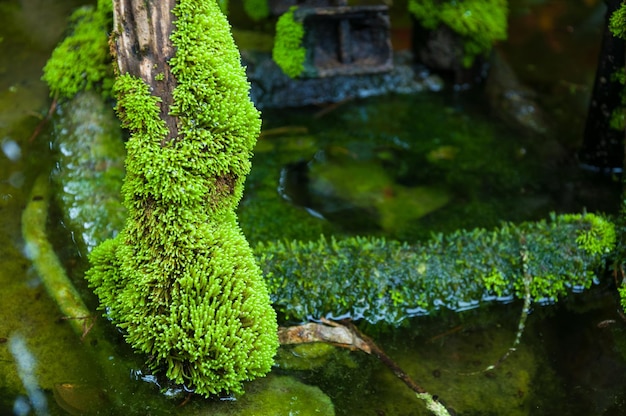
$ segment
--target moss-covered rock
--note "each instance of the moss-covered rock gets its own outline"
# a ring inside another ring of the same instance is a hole
[[[440,25],[445,25],[462,37],[464,44],[463,66],[467,67],[471,66],[477,56],[488,54],[495,41],[507,39],[508,0],[467,0],[463,1],[409,0],[408,9],[423,26],[428,29],[435,29]]]
[[[98,0],[97,7],[85,6],[75,11],[70,18],[70,34],[56,47],[44,68],[43,80],[48,84],[52,95],[57,95],[64,98],[70,98],[81,91],[97,88],[106,94],[110,94],[113,80],[113,71],[108,44],[108,33],[112,25],[112,8],[113,2],[109,0]]]
[[[123,125],[133,133],[127,145],[126,176],[122,191],[128,215],[125,227],[119,235],[95,248],[90,258],[92,265],[87,277],[107,314],[126,333],[126,340],[136,349],[150,356],[149,366],[156,371],[163,370],[170,380],[188,387],[203,395],[243,392],[242,382],[264,375],[270,370],[278,344],[275,312],[270,305],[268,293],[252,252],[237,223],[235,209],[242,195],[244,180],[250,169],[251,152],[260,129],[259,114],[248,98],[249,87],[226,18],[214,1],[180,0],[174,9],[176,29],[171,37],[176,53],[169,63],[176,82],[169,114],[177,118],[178,137],[168,141],[169,130],[159,115],[159,98],[152,95],[143,80],[124,73],[117,79],[118,109]]]
[[[294,14],[298,6],[293,6],[279,18],[276,24],[276,31],[275,44],[272,53],[272,58],[288,77],[295,78],[303,72],[306,58],[306,50],[302,45],[302,40],[304,36],[304,32],[303,22],[294,20]]]

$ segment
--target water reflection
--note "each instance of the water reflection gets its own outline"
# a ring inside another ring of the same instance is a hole
[[[24,416],[29,414],[33,410],[36,415],[48,415],[48,405],[47,400],[40,386],[36,376],[37,361],[29,349],[24,338],[19,333],[15,333],[8,339],[8,348],[14,359],[17,368],[17,372],[20,379],[27,394],[26,398],[20,394],[15,400],[13,410],[15,416]]]

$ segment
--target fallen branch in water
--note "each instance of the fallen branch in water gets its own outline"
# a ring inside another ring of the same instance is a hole
[[[22,215],[22,232],[26,248],[26,255],[30,258],[48,293],[55,300],[63,315],[62,319],[66,320],[83,339],[93,324],[93,316],[84,303],[78,292],[66,274],[63,266],[56,255],[52,246],[46,234],[46,226],[50,195],[47,175],[40,175],[35,182],[25,209]]]
[[[118,352],[102,331],[102,326],[96,325],[97,316],[87,308],[56,254],[46,232],[46,227],[50,202],[50,183],[47,174],[42,174],[36,180],[31,191],[27,204],[22,215],[22,235],[25,242],[26,254],[32,262],[48,293],[60,309],[62,315],[59,320],[68,322],[72,328],[80,337],[96,364],[91,367],[92,371],[101,370],[104,378],[113,386],[123,385],[127,379],[131,364],[119,356]],[[108,397],[113,401],[108,402],[108,406],[117,406],[122,407],[124,402],[127,398],[119,394]],[[65,390],[73,389],[76,385],[65,386]]]
[[[28,140],[29,143],[32,143],[35,139],[41,132],[46,123],[50,120],[57,106],[57,96],[56,94],[52,101],[47,113],[44,118],[40,120],[40,121],[31,135]]]
[[[336,346],[353,350],[360,350],[368,354],[375,356],[389,368],[394,374],[398,378],[413,391],[417,393],[417,397],[426,402],[426,408],[438,416],[450,415],[444,405],[437,400],[437,396],[432,395],[419,385],[370,338],[359,331],[357,327],[347,321],[340,323],[322,319],[320,324],[313,322],[297,326],[287,327],[280,327],[278,332],[280,345],[320,342],[328,343]]]

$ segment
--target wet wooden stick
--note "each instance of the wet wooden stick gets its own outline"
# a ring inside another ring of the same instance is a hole
[[[375,356],[393,372],[396,377],[417,394],[418,398],[425,401],[427,408],[437,416],[449,416],[449,412],[437,399],[418,384],[370,338],[360,332],[358,328],[348,321],[336,322],[322,319],[320,324],[313,322],[297,326],[278,328],[279,340],[282,345],[321,342],[327,343],[352,350],[359,350]]]
[[[53,99],[51,104],[46,115],[38,124],[28,140],[29,143],[32,143],[35,139],[41,132],[46,123],[49,121],[56,108],[57,104],[57,98],[56,95]]]
[[[30,198],[22,215],[22,234],[25,242],[26,254],[33,263],[48,293],[57,304],[63,316],[76,332],[83,338],[92,323],[92,315],[67,275],[63,266],[57,256],[51,243],[48,239],[46,232],[47,215],[50,201],[49,179],[47,174],[42,174],[36,180],[31,191]]]

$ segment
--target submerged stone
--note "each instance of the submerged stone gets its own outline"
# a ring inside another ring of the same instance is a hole
[[[427,186],[404,186],[395,182],[390,173],[376,160],[358,160],[348,157],[331,160],[315,161],[309,163],[308,178],[311,206],[323,215],[349,217],[351,211],[359,210],[363,213],[366,221],[376,224],[386,232],[394,233],[408,225],[412,221],[420,218],[446,205],[452,196],[444,187]]]
[[[190,414],[204,415],[208,413],[214,416],[282,415],[317,416],[321,415],[328,416],[335,416],[334,406],[330,398],[318,387],[305,384],[290,376],[278,376],[269,374],[265,379],[256,380],[249,384],[246,395],[232,402],[210,404],[202,407],[201,411]]]
[[[318,342],[313,343],[306,343],[293,346],[284,346],[277,351],[276,364],[279,368],[287,370],[312,370],[327,366],[329,362],[337,363],[345,369],[350,368],[356,368],[357,364],[352,358],[347,350],[326,343]]]

